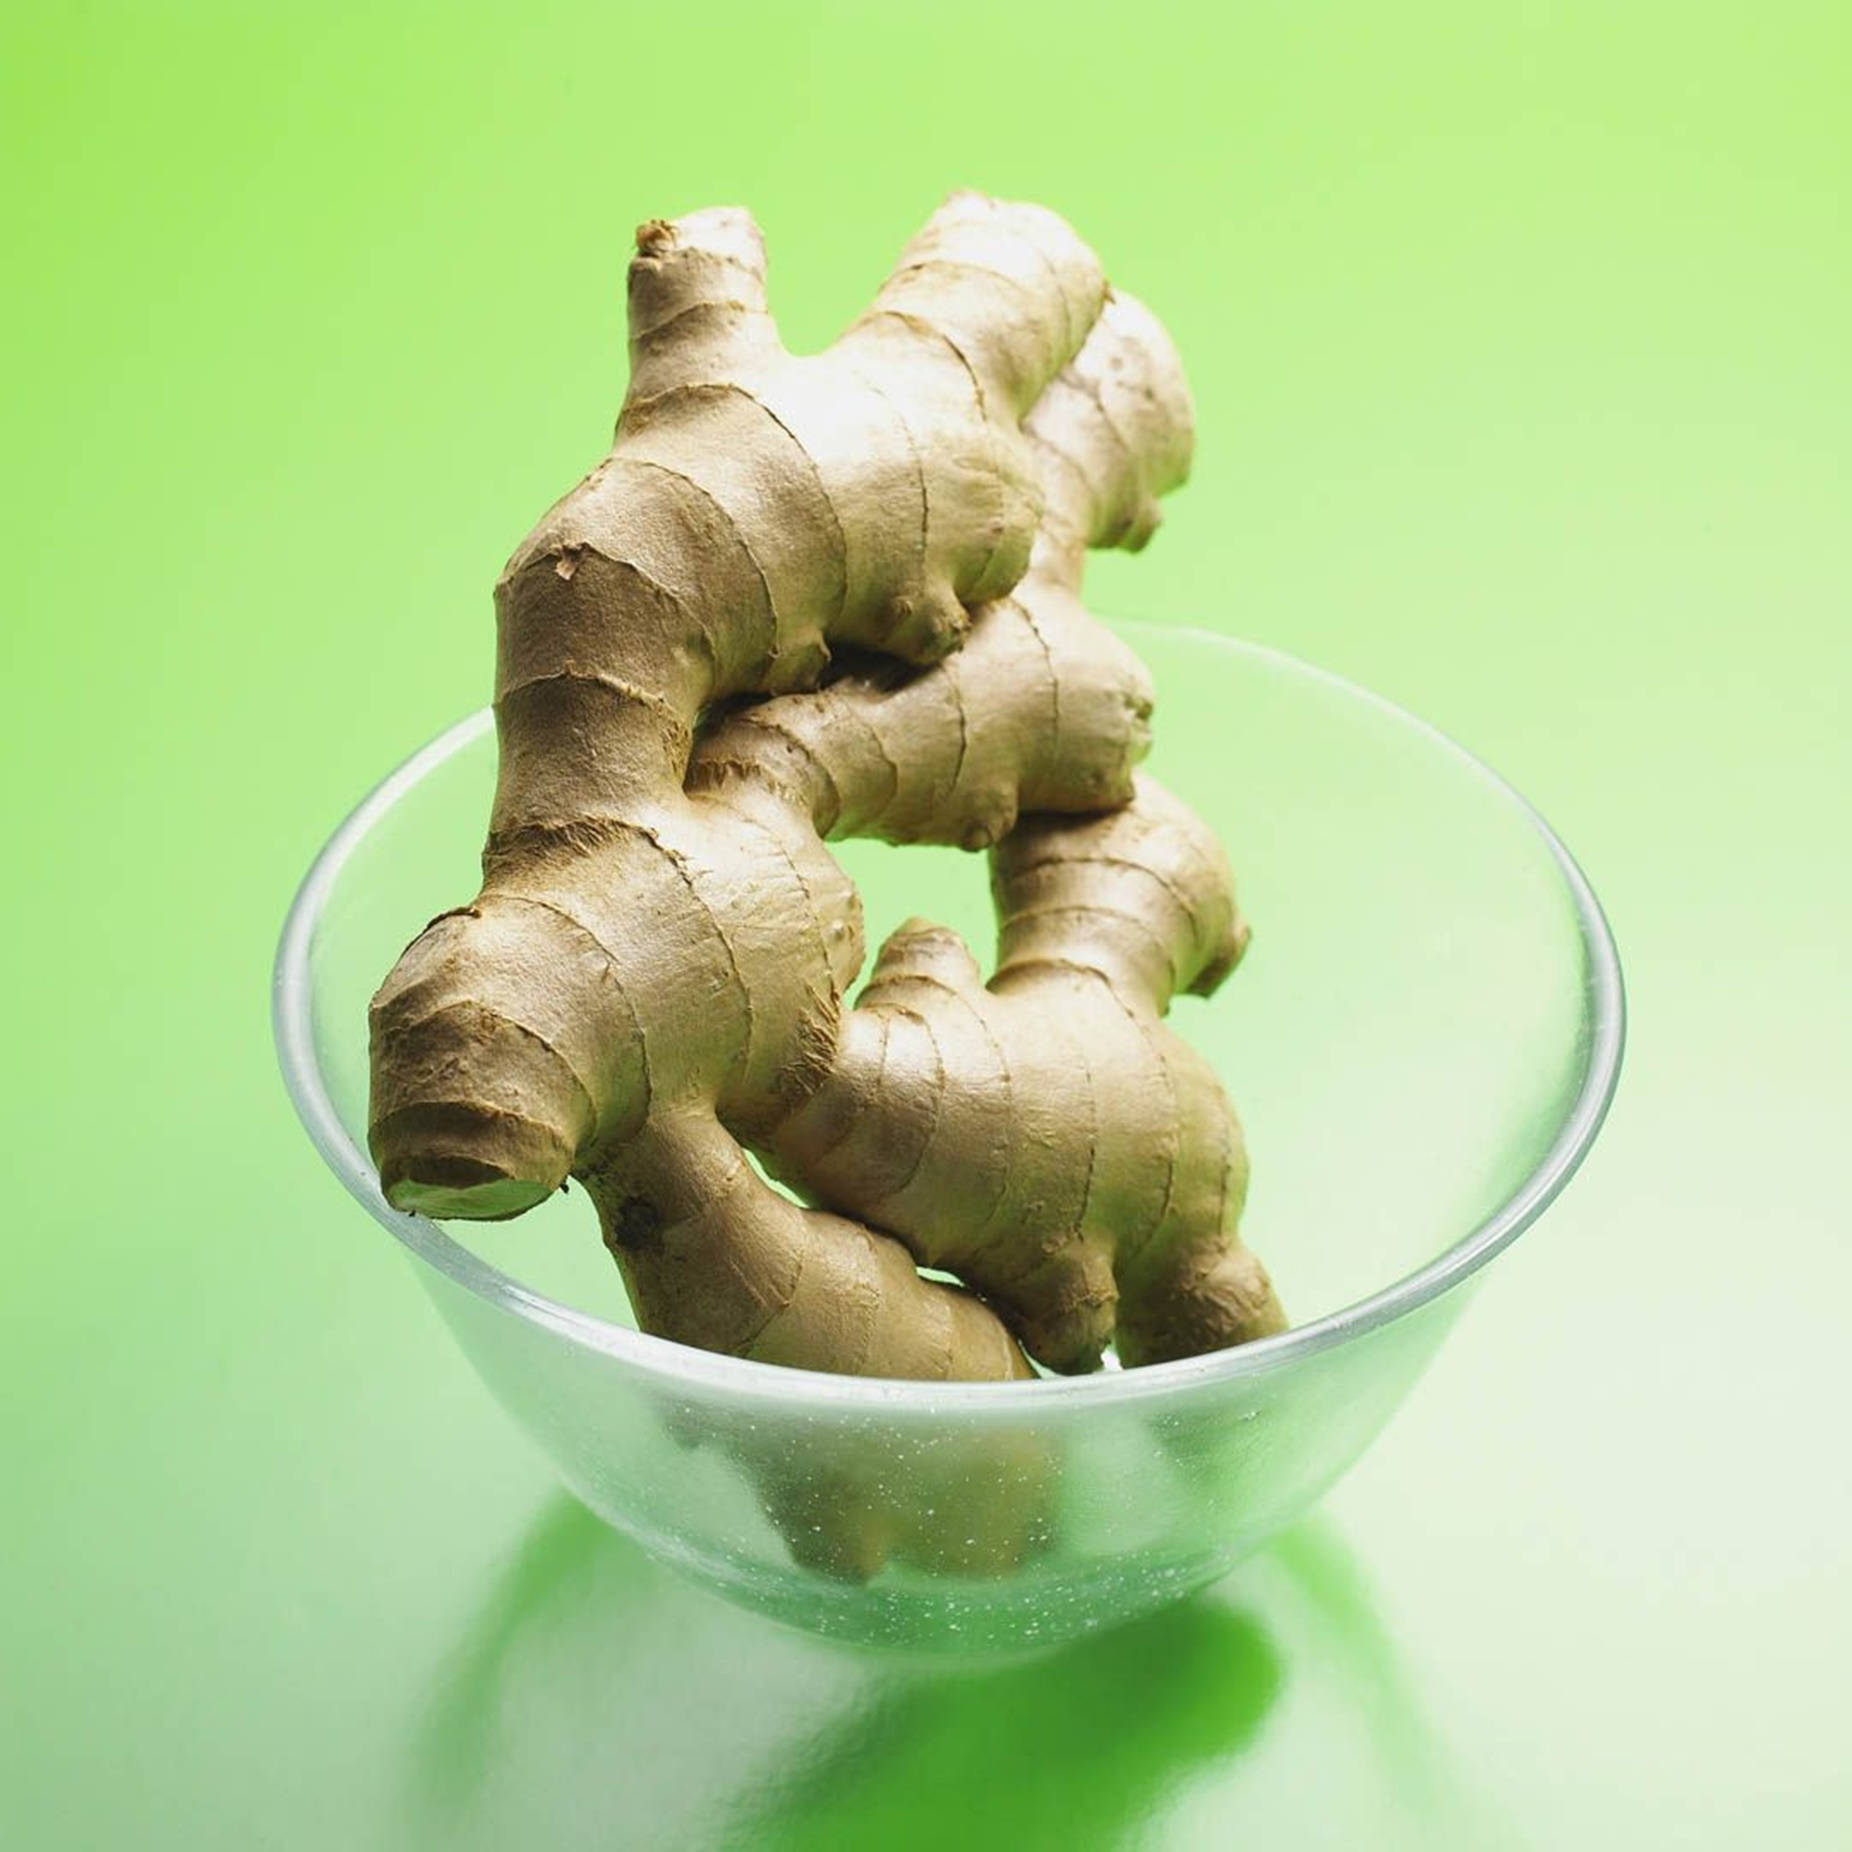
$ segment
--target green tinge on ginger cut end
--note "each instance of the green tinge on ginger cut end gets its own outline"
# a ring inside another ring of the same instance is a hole
[[[385,1190],[389,1203],[400,1211],[438,1220],[460,1219],[487,1221],[511,1219],[524,1213],[553,1193],[546,1186],[526,1180],[502,1177],[471,1184],[433,1182],[404,1178]]]

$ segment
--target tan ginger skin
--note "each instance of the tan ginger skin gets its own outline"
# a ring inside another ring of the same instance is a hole
[[[515,1216],[577,1176],[591,1195],[643,1329],[681,1342],[790,1366],[891,1377],[983,1379],[1095,1368],[1108,1341],[1129,1365],[1195,1354],[1283,1328],[1268,1277],[1235,1232],[1247,1171],[1238,1126],[1214,1074],[1160,1020],[1173,994],[1214,988],[1246,943],[1223,854],[1199,818],[1133,767],[1148,747],[1149,688],[1142,664],[1078,602],[1086,548],[1142,545],[1189,460],[1192,408],[1170,340],[1054,214],[1038,208],[957,194],[913,240],[867,313],[820,356],[788,355],[765,306],[763,244],[746,213],[718,209],[641,227],[630,275],[631,381],[610,454],[523,542],[497,585],[499,780],[476,900],[432,922],[404,953],[372,1005],[371,1145],[390,1201],[437,1218]],[[989,985],[954,934],[916,920],[888,941],[855,1008],[844,1005],[863,958],[859,900],[822,841],[849,835],[990,849],[1001,953]],[[809,1205],[800,1208],[754,1173],[748,1147]],[[915,1263],[955,1273],[968,1290],[920,1276]]]

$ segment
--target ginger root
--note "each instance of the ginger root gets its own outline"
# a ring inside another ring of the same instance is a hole
[[[522,543],[497,585],[499,780],[476,900],[433,921],[403,954],[372,1005],[371,1146],[391,1202],[434,1217],[508,1218],[579,1177],[646,1331],[709,1349],[814,1369],[917,1378],[998,1378],[1095,1367],[1114,1336],[1127,1364],[1192,1354],[1281,1328],[1278,1300],[1236,1231],[1247,1167],[1235,1118],[1213,1074],[1161,1022],[1173,994],[1214,988],[1246,943],[1221,850],[1189,810],[1133,768],[1148,747],[1149,687],[1141,664],[1078,601],[1086,548],[1142,545],[1190,458],[1191,405],[1170,341],[1058,218],[1040,208],[957,194],[909,245],[868,312],[822,355],[788,355],[765,307],[763,245],[748,215],[725,209],[641,226],[630,274],[631,380],[610,453]],[[990,983],[951,933],[914,921],[887,943],[855,1008],[844,1002],[864,958],[859,900],[823,841],[856,834],[990,850],[1001,957]],[[753,1170],[749,1149],[808,1206],[793,1202]]]

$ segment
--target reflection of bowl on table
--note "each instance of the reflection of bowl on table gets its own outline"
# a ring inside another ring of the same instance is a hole
[[[468,883],[495,763],[487,716],[463,721],[401,767],[342,825],[309,874],[285,930],[276,979],[276,1024],[286,1077],[310,1133],[343,1182],[406,1245],[440,1310],[487,1384],[595,1511],[718,1591],[804,1627],[865,1640],[994,1644],[1068,1638],[1208,1581],[1308,1507],[1377,1433],[1463,1305],[1459,1287],[1543,1210],[1592,1143],[1618,1072],[1624,1006],[1613,944],[1588,886],[1534,811],[1473,758],[1387,703],[1283,656],[1198,633],[1126,626],[1154,673],[1162,717],[1153,769],[1207,818],[1228,847],[1257,940],[1243,968],[1213,1003],[1179,1002],[1172,1020],[1218,1067],[1245,1121],[1255,1169],[1245,1232],[1272,1270],[1298,1328],[1242,1349],[1131,1372],[1030,1384],[934,1385],[820,1376],[696,1352],[636,1332],[583,1201],[563,1197],[515,1223],[438,1226],[389,1209],[365,1156],[367,997],[409,934]],[[848,843],[840,855],[863,889],[871,944],[908,914],[931,913],[982,947],[990,931],[981,857]],[[853,1522],[916,1546],[863,1583],[837,1541]],[[817,1549],[804,1548],[806,1501],[817,1511]]]

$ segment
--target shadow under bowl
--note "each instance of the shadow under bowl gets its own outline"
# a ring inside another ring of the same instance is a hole
[[[308,872],[283,930],[273,1009],[283,1073],[305,1127],[340,1181],[406,1248],[437,1307],[488,1387],[593,1511],[721,1595],[810,1631],[876,1644],[994,1650],[1060,1642],[1148,1610],[1212,1580],[1310,1508],[1379,1432],[1462,1309],[1468,1283],[1550,1204],[1592,1145],[1619,1075],[1625,1006],[1616,949],[1593,893],[1567,851],[1524,799],[1463,749],[1381,698],[1280,654],[1197,631],[1121,624],[1158,688],[1155,774],[1203,814],[1231,852],[1256,940],[1240,969],[1213,1001],[1180,1000],[1172,1021],[1216,1066],[1243,1117],[1255,1172],[1243,1234],[1270,1266],[1296,1327],[1243,1348],[1144,1369],[1022,1384],[933,1384],[828,1376],[710,1355],[638,1333],[582,1197],[560,1196],[516,1223],[443,1226],[389,1208],[366,1155],[366,1001],[400,950],[429,917],[471,894],[496,757],[487,713],[460,722],[393,772],[341,825]],[[849,842],[838,851],[863,893],[871,945],[909,914],[927,913],[984,947],[993,935],[981,856]]]

